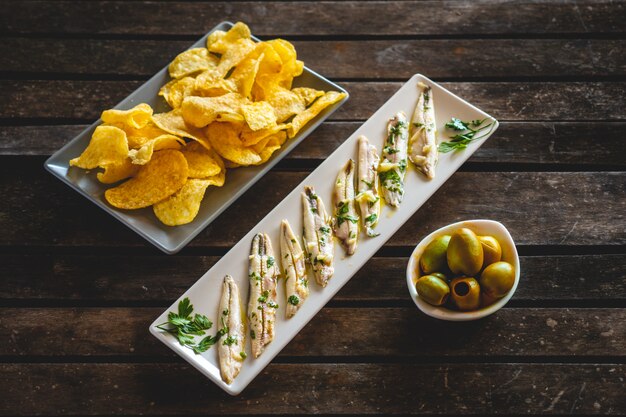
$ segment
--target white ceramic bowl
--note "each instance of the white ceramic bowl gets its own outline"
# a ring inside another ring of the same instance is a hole
[[[420,310],[429,316],[439,319],[451,321],[467,321],[479,319],[494,313],[501,308],[508,302],[515,292],[520,279],[520,267],[518,254],[513,239],[505,226],[498,222],[490,220],[469,220],[451,224],[433,232],[423,239],[415,248],[409,260],[406,275],[408,289],[412,299]],[[431,305],[420,298],[415,287],[415,282],[419,277],[419,260],[428,244],[436,238],[443,235],[450,234],[462,227],[469,228],[478,235],[489,235],[495,237],[501,245],[502,251],[502,260],[511,263],[515,269],[515,280],[513,286],[506,296],[498,300],[494,303],[478,310],[465,312],[453,310],[444,307]]]

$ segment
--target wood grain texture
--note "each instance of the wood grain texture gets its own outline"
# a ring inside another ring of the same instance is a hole
[[[123,303],[157,303],[164,308],[170,304],[218,261],[218,256],[188,256],[112,255],[102,251],[97,255],[94,250],[88,255],[0,255],[0,300],[30,305],[41,302],[51,305],[66,303],[79,303],[83,305],[95,305]],[[513,298],[513,303],[533,301],[552,302],[568,302],[591,301],[601,305],[605,301],[615,301],[626,300],[626,255],[520,256],[522,281]],[[373,257],[332,300],[336,302],[383,302],[408,301],[405,274],[408,257]]]
[[[626,167],[626,160],[623,156],[623,148],[626,143],[623,133],[626,128],[626,122],[503,122],[494,136],[478,149],[468,161],[472,163],[550,164],[563,164],[587,167]],[[30,126],[0,126],[0,155],[50,155],[82,131],[88,125],[56,125]],[[324,123],[290,153],[284,158],[288,160],[300,160],[321,161],[327,157],[360,126],[360,122],[331,122]]]
[[[427,40],[315,41],[294,41],[299,58],[316,71],[328,77],[341,79],[358,78],[408,79],[415,73],[420,72],[432,78],[469,78],[524,77],[530,78],[549,77],[594,77],[626,75],[626,51],[622,40],[544,39],[431,39]],[[35,40],[28,38],[5,38],[0,45],[0,72],[8,72],[26,78],[35,74],[143,77],[151,76],[167,65],[176,55],[189,47],[192,42],[171,40],[121,40],[44,38]],[[505,59],[512,56],[516,59]]]
[[[548,0],[518,3],[513,8],[506,0],[490,1],[454,1],[360,2],[356,1],[338,2],[200,2],[96,1],[90,2],[44,1],[13,1],[3,2],[4,13],[0,17],[0,25],[4,33],[21,33],[157,35],[202,35],[223,20],[247,22],[254,33],[261,36],[380,35],[432,35],[555,34],[624,33],[623,22],[626,18],[626,9],[623,1],[591,0],[552,2]]]
[[[0,415],[67,414],[168,415],[291,414],[335,413],[360,415],[378,413],[483,414],[504,410],[512,414],[548,413],[565,415],[606,413],[618,415],[626,412],[626,398],[623,394],[625,366],[615,364],[568,364],[547,366],[543,364],[443,364],[275,364],[268,366],[239,397],[230,397],[189,365],[176,363],[168,364],[0,364],[0,379],[6,382],[0,408]]]
[[[517,243],[523,245],[624,245],[626,241],[626,230],[615,226],[622,223],[626,207],[624,196],[625,172],[561,173],[490,172],[486,173],[458,172],[390,239],[387,246],[413,246],[430,231],[456,221],[479,217],[500,220],[508,227]],[[0,168],[0,225],[0,245],[26,247],[33,245],[80,246],[147,246],[141,238],[43,170],[38,161],[5,163]],[[307,172],[273,172],[265,176],[191,242],[191,247],[230,247],[304,179]],[[576,187],[576,194],[572,195],[572,187]]]
[[[626,309],[548,309],[506,308],[483,320],[467,323],[459,323],[440,321],[427,317],[412,306],[408,308],[325,308],[297,335],[281,353],[281,357],[374,357],[413,358],[422,361],[430,357],[439,360],[461,357],[471,359],[490,357],[551,357],[566,358],[573,355],[585,357],[589,362],[594,357],[626,358]],[[176,356],[155,338],[148,335],[147,329],[155,318],[161,314],[163,308],[0,308],[0,334],[10,335],[0,347],[0,356],[43,357],[57,358],[90,356],[99,357],[158,358]],[[216,323],[217,311],[199,311]],[[484,343],[495,339],[498,343]],[[216,333],[214,328],[208,334]]]
[[[626,106],[626,82],[475,82],[471,83],[455,82],[443,82],[443,86],[500,120],[527,121],[539,120],[566,121],[615,121],[626,120],[623,110]],[[97,119],[103,110],[114,106],[143,83],[138,81],[100,81],[44,80],[28,81],[2,80],[0,86],[5,98],[0,104],[0,119],[10,119],[11,124],[21,124],[30,119],[74,119],[91,122]],[[331,120],[366,120],[404,84],[397,82],[341,82],[351,95],[351,99],[332,116]]]

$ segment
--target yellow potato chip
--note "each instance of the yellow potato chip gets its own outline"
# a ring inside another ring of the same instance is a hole
[[[170,107],[174,109],[179,107],[186,96],[190,95],[195,91],[196,79],[192,77],[183,77],[185,78],[175,79],[169,82],[161,88],[158,94],[164,98]]]
[[[151,107],[148,104],[142,103],[128,110],[119,110],[113,109],[104,111],[101,115],[101,118],[103,122],[111,124],[120,124],[139,129],[143,127],[150,122],[153,111]]]
[[[124,124],[112,124],[109,126],[113,126],[123,130],[127,134],[128,145],[130,149],[136,149],[141,147],[156,137],[167,133],[158,127],[152,122],[150,122],[143,127],[138,129]],[[107,124],[103,125],[107,127]]]
[[[179,54],[170,64],[168,68],[169,73],[172,78],[180,78],[201,71],[217,67],[218,59],[205,48],[193,48]]]
[[[254,145],[258,143],[267,137],[273,135],[282,130],[286,130],[289,124],[278,124],[268,128],[254,131],[245,125],[241,132],[240,137],[241,141],[244,146],[250,146]]]
[[[206,149],[198,142],[189,142],[181,151],[187,160],[189,169],[189,178],[204,178],[214,176],[218,174],[222,171],[222,167],[219,163],[213,156],[210,151]]]
[[[240,95],[249,99],[251,99],[251,92],[260,64],[264,57],[262,53],[259,57],[255,58],[251,57],[247,58],[237,66],[228,80],[235,84]]]
[[[259,151],[261,159],[257,165],[263,164],[263,163],[267,162],[274,152],[279,149],[286,140],[287,136],[286,131],[282,131],[270,137],[263,149]]]
[[[345,93],[341,93],[333,91],[329,91],[319,98],[308,108],[303,112],[295,116],[291,122],[288,131],[289,138],[293,138],[301,128],[305,125],[312,119],[319,114],[322,110],[345,97]]]
[[[253,165],[257,163],[261,160],[259,154],[252,149],[244,146],[238,136],[240,130],[235,124],[229,123],[213,123],[206,127],[205,131],[212,148],[222,157],[228,160],[243,166]]]
[[[189,179],[178,191],[169,197],[162,201],[154,204],[153,211],[157,218],[163,223],[169,226],[175,226],[190,223],[197,215],[206,190],[210,183],[208,180],[196,179]]]
[[[185,158],[180,151],[168,149],[154,153],[150,162],[140,169],[136,176],[116,187],[106,190],[105,198],[112,206],[123,209],[137,209],[149,206],[163,200],[178,191],[187,181],[188,173],[188,166]]]
[[[247,55],[255,49],[255,43],[249,39],[238,39],[221,57],[219,63],[215,71],[224,78],[232,68],[240,64],[241,61],[246,58]]]
[[[150,161],[154,152],[159,150],[168,149],[180,149],[183,144],[184,146],[184,140],[176,136],[168,134],[165,134],[157,137],[151,140],[141,147],[142,148],[130,150],[128,154],[133,164],[140,165],[144,165]]]
[[[214,70],[209,70],[201,73],[195,80],[194,91],[194,95],[210,97],[220,96],[232,92],[237,92],[238,88],[234,81],[228,79],[226,80]]]
[[[325,92],[321,90],[316,90],[312,88],[304,87],[292,88],[291,91],[300,97],[306,106],[308,106],[319,97],[325,94]]]
[[[267,101],[260,101],[242,105],[241,110],[245,120],[251,130],[256,131],[276,126],[276,116],[273,108]]]
[[[279,85],[290,90],[291,88],[293,78],[301,75],[304,66],[302,61],[297,60],[297,55],[294,46],[288,41],[281,39],[275,39],[267,42],[277,52],[280,57],[282,62],[282,67],[279,77]]]
[[[251,37],[251,33],[249,27],[245,24],[241,22],[237,22],[228,32],[220,31],[216,31],[209,35],[207,42],[207,47],[209,51],[221,54],[223,54],[237,42],[238,40],[243,39],[249,40]]]
[[[292,116],[304,112],[306,108],[304,101],[299,95],[287,89],[277,86],[272,92],[267,99],[274,109],[276,117],[278,123],[281,123],[288,119]]]
[[[126,134],[123,130],[112,126],[98,126],[95,130],[88,146],[79,157],[73,159],[69,161],[70,166],[75,166],[85,169],[91,169],[108,165],[120,163],[128,156],[129,149]]]
[[[181,137],[193,139],[206,144],[206,138],[202,131],[186,123],[183,117],[180,109],[176,109],[169,112],[156,114],[153,117],[154,123],[161,129],[168,133]]]
[[[181,108],[183,118],[188,123],[196,127],[202,127],[206,126],[214,121],[229,121],[236,122],[245,120],[242,114],[242,105],[248,104],[248,101],[237,93],[230,93],[216,97],[201,97],[191,96],[184,99]]]
[[[97,174],[98,179],[101,183],[108,184],[115,183],[127,178],[134,176],[137,174],[141,166],[133,164],[129,158],[125,158],[122,162],[118,163],[110,164],[104,166],[104,171]]]

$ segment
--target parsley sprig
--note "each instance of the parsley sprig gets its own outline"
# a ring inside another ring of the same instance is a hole
[[[487,118],[480,120],[463,121],[457,118],[452,118],[449,122],[445,124],[446,128],[454,131],[461,132],[449,137],[451,140],[446,142],[442,142],[439,146],[439,152],[444,153],[460,150],[467,148],[468,144],[472,142],[483,138],[489,134],[493,128],[494,124],[493,121],[485,126],[482,126],[485,121],[490,120]],[[477,136],[478,133],[489,128],[487,132]]]
[[[217,332],[215,336],[206,336],[196,343],[195,336],[201,336],[207,333],[204,331],[211,329],[214,324],[205,316],[197,313],[192,316],[193,310],[193,306],[190,302],[189,298],[186,297],[178,303],[178,312],[169,311],[168,316],[168,322],[157,325],[156,327],[175,336],[181,345],[190,348],[197,354],[207,351],[212,346],[224,335],[228,332],[228,328],[225,324],[223,317],[222,322],[223,327]]]

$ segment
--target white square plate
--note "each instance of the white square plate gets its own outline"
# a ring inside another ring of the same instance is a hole
[[[239,286],[242,302],[246,307],[249,287],[248,278],[248,257],[253,236],[260,232],[268,233],[275,249],[279,248],[279,232],[281,219],[288,219],[294,231],[302,230],[301,193],[305,185],[312,185],[330,210],[332,192],[337,173],[347,160],[357,156],[357,138],[364,134],[380,152],[385,139],[387,120],[401,110],[412,116],[418,95],[417,83],[421,81],[431,86],[437,123],[439,143],[448,139],[442,126],[453,117],[468,120],[493,118],[418,73],[399,89],[375,114],[358,129],[316,169],[208,271],[150,326],[151,333],[231,395],[238,395],[379,249],[482,144],[497,129],[498,123],[494,120],[493,129],[484,138],[472,143],[463,151],[440,154],[435,178],[431,181],[411,167],[406,170],[404,201],[397,210],[383,205],[377,230],[381,235],[371,239],[361,233],[356,254],[347,258],[343,249],[336,241],[335,250],[335,272],[326,288],[319,287],[310,275],[310,296],[292,319],[285,319],[284,279],[279,280],[278,291],[278,301],[279,307],[276,318],[275,339],[258,359],[252,358],[248,341],[246,346],[247,358],[239,375],[232,384],[228,385],[221,380],[217,351],[213,348],[200,355],[196,355],[188,348],[182,347],[174,337],[157,329],[156,325],[166,322],[168,311],[177,311],[178,302],[188,296],[197,311],[217,323],[219,299],[224,275],[230,274]]]
[[[69,160],[80,155],[87,146],[94,131],[101,121],[97,121],[52,155],[44,164],[45,169],[161,250],[169,255],[179,251],[284,157],[348,99],[347,93],[344,89],[308,68],[304,67],[303,73],[294,79],[293,87],[309,87],[326,91],[337,91],[346,93],[346,97],[326,108],[302,128],[294,138],[288,140],[265,164],[228,170],[224,187],[208,187],[197,216],[191,223],[174,227],[164,225],[156,218],[151,207],[135,210],[121,210],[110,206],[104,197],[104,192],[112,186],[100,183],[96,177],[96,169],[89,172],[76,168],[69,169]],[[168,68],[165,67],[116,106],[115,109],[129,109],[140,103],[147,103],[157,112],[166,112],[171,110],[162,97],[158,96],[159,89],[170,80]],[[189,48],[205,47],[208,35],[217,30],[227,31],[233,24],[229,22],[222,22]]]

